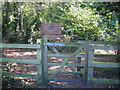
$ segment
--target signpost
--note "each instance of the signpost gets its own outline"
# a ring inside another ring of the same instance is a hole
[[[41,26],[41,30],[42,38],[45,38],[55,40],[60,38],[61,36],[61,23],[42,23]]]

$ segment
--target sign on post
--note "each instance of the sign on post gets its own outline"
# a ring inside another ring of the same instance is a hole
[[[46,38],[45,37],[48,39],[52,39],[53,40],[57,39],[61,37],[61,23],[43,23],[41,24],[41,28],[42,32],[41,30],[42,38]]]

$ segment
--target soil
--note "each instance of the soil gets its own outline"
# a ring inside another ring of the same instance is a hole
[[[3,62],[3,67],[2,67],[4,71],[17,73],[30,74],[35,74],[36,76],[37,72],[36,73],[37,69],[36,65],[32,64],[25,64],[9,62],[10,63],[6,63],[4,64]],[[28,49],[4,49],[4,52],[2,53],[2,57],[7,58],[12,58],[29,59],[36,59],[36,54],[37,54],[36,50]],[[53,88],[88,88],[85,86],[85,82],[61,82],[53,81],[49,81],[48,87]],[[112,69],[112,72],[109,70],[108,69],[102,70],[98,68],[97,68],[95,69],[94,70],[94,77],[97,78],[104,78],[117,79],[119,78],[118,71],[117,74],[115,69]],[[76,79],[83,78],[83,76],[78,74],[58,74],[53,78],[70,79]],[[38,86],[36,84],[36,79],[28,79],[20,77],[12,77],[17,80],[18,80],[18,79],[22,81],[22,84],[26,85],[26,82],[33,82],[33,83],[28,85],[28,83],[26,87],[27,87],[31,86],[29,87],[37,88]],[[94,83],[93,86],[95,88],[113,88],[120,87],[120,85],[106,84],[100,84]],[[118,61],[115,57],[114,59],[112,58],[95,58],[94,60],[98,62],[118,62]],[[49,62],[59,63],[63,63],[62,58],[50,57],[49,58]],[[78,67],[67,67],[67,66],[63,68],[62,71],[69,71],[69,72],[73,70],[76,71]],[[50,71],[54,71],[58,69],[60,67],[58,66],[49,66],[48,69]],[[68,63],[77,63],[77,59],[75,58],[74,58]],[[113,52],[109,52],[106,54],[116,54]],[[84,58],[82,58],[82,62],[80,63],[84,63]],[[80,68],[81,72],[83,69],[84,68]],[[79,75],[80,77],[78,77]]]

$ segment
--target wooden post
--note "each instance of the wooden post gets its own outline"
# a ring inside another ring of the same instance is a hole
[[[42,67],[41,63],[40,64],[37,65],[37,70],[38,80],[37,81],[38,87],[41,87],[42,81],[42,77],[41,79],[42,75]],[[41,50],[42,52],[41,47],[41,45],[42,39],[37,39],[37,44],[40,44],[40,48],[38,49],[37,50],[37,60],[39,60],[41,62],[42,55],[41,52],[42,54]]]
[[[87,87],[92,88],[93,85],[92,82],[88,79],[93,78],[93,66],[92,68],[91,63],[95,62],[94,61],[94,49],[89,49],[88,54],[88,66],[87,79]]]
[[[83,77],[85,82],[85,85],[87,85],[88,79],[88,60],[89,56],[88,58],[89,45],[89,40],[87,38],[86,42],[86,46],[85,55],[84,68],[84,73]]]
[[[48,56],[47,58],[48,49],[46,45],[44,45],[46,42],[47,44],[47,39],[45,37],[43,40],[42,46],[43,44],[43,49],[42,56],[43,57],[42,60],[42,66],[43,64],[42,68],[42,72],[43,78],[42,76],[43,80],[43,85],[47,86],[48,82]]]

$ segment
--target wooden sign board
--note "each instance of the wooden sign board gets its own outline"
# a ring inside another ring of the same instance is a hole
[[[49,40],[51,39],[52,40],[60,39],[61,37],[61,35],[42,35],[42,38],[46,38],[45,37]]]
[[[43,23],[41,24],[41,28],[42,32],[41,30],[42,35],[50,35],[57,34],[61,34],[61,23]]]

